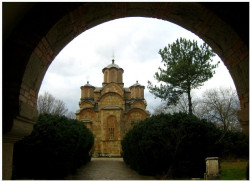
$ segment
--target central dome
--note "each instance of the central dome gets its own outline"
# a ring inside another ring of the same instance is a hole
[[[104,68],[103,68],[102,72],[103,70],[103,72],[107,69],[113,68],[120,69],[124,70],[118,66],[118,65],[113,62],[116,60],[112,59],[112,64],[110,64]]]
[[[110,64],[105,68],[110,68],[114,67],[119,69],[120,67],[116,64],[114,63],[114,59],[112,59],[112,64]]]
[[[104,80],[103,85],[110,83],[117,83],[123,85],[123,74],[124,70],[118,66],[118,65],[113,62],[116,60],[112,59],[112,64],[110,64],[104,68],[103,69],[102,71],[104,75]]]

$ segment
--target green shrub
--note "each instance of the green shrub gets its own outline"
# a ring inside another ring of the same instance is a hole
[[[73,172],[80,166],[91,160],[89,153],[94,141],[93,135],[87,127],[82,123],[76,120],[69,119],[63,116],[57,116],[46,114],[44,114],[39,116],[39,117],[30,136],[26,137],[14,145],[13,167],[13,179],[23,178],[42,179],[61,179],[68,174]]]
[[[165,175],[169,178],[198,177],[202,177],[205,172],[205,158],[211,156],[218,156],[222,148],[218,141],[221,135],[221,131],[216,128],[213,124],[208,122],[205,120],[201,120],[194,116],[183,113],[177,113],[172,115],[168,114],[164,114],[153,116],[139,123],[127,133],[122,141],[123,157],[126,164],[140,173],[148,175]]]
[[[225,135],[221,141],[221,143],[223,147],[222,158],[226,159],[229,158],[249,158],[249,137],[247,136],[242,132],[236,132],[228,131]]]

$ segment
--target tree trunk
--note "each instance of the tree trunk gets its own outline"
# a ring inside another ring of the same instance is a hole
[[[191,90],[189,86],[188,88],[188,92],[187,90],[188,98],[188,102],[189,110],[189,114],[193,114],[192,111],[192,107],[191,94]]]

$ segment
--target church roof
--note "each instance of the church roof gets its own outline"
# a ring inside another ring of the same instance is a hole
[[[95,87],[93,85],[89,84],[89,81],[87,81],[87,85],[86,83],[83,87]]]
[[[76,109],[76,114],[79,114],[81,111],[86,110],[91,110],[98,111],[93,107],[83,107],[85,108],[81,108],[77,110]]]
[[[124,91],[126,92],[130,92],[132,91],[128,88],[124,88]]]
[[[141,87],[145,87],[137,82],[139,81],[136,81],[136,83],[129,87],[134,87],[138,86]]]
[[[141,101],[146,105],[147,105],[147,101],[145,99],[135,98],[133,99],[131,99],[129,103],[132,104],[137,101]]]
[[[128,109],[125,113],[125,114],[129,114],[127,113],[130,112],[130,111],[138,109],[143,111],[148,115],[150,115],[150,112],[147,110],[145,110],[141,108],[137,107],[135,107]]]
[[[89,102],[93,105],[95,105],[95,101],[91,98],[81,98],[79,104],[81,104],[83,102]]]
[[[116,60],[112,59],[112,64],[110,64],[104,68],[103,69],[102,71],[104,72],[105,69],[115,68],[117,69],[121,69],[124,70],[118,66],[118,65],[113,62]]]
[[[94,92],[102,92],[100,91],[104,88],[102,87],[95,87],[95,88]]]

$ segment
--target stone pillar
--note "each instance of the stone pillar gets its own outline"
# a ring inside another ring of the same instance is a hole
[[[12,175],[12,161],[13,151],[14,143],[4,143],[3,141],[2,146],[2,156],[3,154],[2,163],[2,179],[5,180],[10,180]]]
[[[243,109],[239,111],[238,114],[238,118],[239,120],[244,133],[248,136],[249,136],[249,109]]]
[[[206,172],[204,176],[204,179],[207,180],[220,180],[219,167],[219,158],[217,157],[210,157],[206,158]]]
[[[13,122],[13,126],[10,132],[7,133],[3,135],[2,150],[2,179],[5,180],[10,180],[12,176],[12,169],[13,153],[14,143],[18,141],[24,137],[25,136],[29,136],[32,131],[34,123],[34,121],[28,119],[20,116],[18,116]]]

